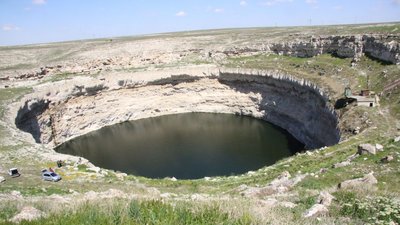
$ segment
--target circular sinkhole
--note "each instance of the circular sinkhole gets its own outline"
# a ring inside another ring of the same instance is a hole
[[[243,173],[270,165],[283,158],[290,156],[303,149],[304,145],[283,129],[265,121],[253,118],[228,114],[196,113],[184,113],[144,119],[126,122],[102,128],[98,130],[76,138],[64,143],[56,148],[57,152],[79,156],[86,158],[97,166],[151,178],[175,177],[179,179],[195,179],[213,176],[224,176]]]

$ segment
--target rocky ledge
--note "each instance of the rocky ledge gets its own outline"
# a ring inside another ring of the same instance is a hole
[[[312,57],[323,54],[331,54],[343,58],[352,58],[354,63],[358,62],[362,55],[366,54],[372,57],[389,63],[400,64],[400,45],[398,41],[400,37],[396,35],[353,35],[349,36],[311,36],[307,38],[303,38],[285,42],[270,43],[264,44],[261,49],[257,46],[253,46],[253,48],[245,47],[237,47],[226,50],[222,52],[225,55],[239,55],[249,53],[257,53],[261,52],[270,53],[275,53],[281,55],[300,57]]]
[[[126,121],[171,114],[193,112],[228,113],[254,117],[265,120],[284,128],[309,148],[316,148],[336,144],[340,138],[340,133],[337,127],[338,120],[334,111],[328,102],[328,97],[317,87],[308,81],[296,79],[290,76],[268,71],[256,71],[232,69],[204,68],[175,71],[150,71],[139,74],[130,74],[126,76],[109,76],[101,78],[80,78],[39,86],[34,94],[27,96],[11,107],[14,111],[15,124],[18,128],[31,134],[36,142],[56,146],[68,140],[106,126]]]
[[[68,58],[61,62],[54,64],[53,60],[40,68],[2,71],[0,78],[6,85],[14,85],[13,81],[30,80],[38,80],[56,74],[97,74],[106,71],[119,70],[123,69],[127,70],[153,67],[157,65],[171,65],[186,61],[190,62],[194,59],[206,62],[222,62],[229,56],[241,56],[261,54],[275,54],[299,57],[313,57],[322,54],[331,54],[338,57],[353,59],[353,65],[357,64],[361,56],[365,54],[388,63],[400,64],[400,36],[388,34],[361,34],[340,36],[336,35],[313,35],[291,34],[282,41],[269,38],[268,35],[258,37],[256,42],[245,37],[240,38],[232,44],[221,45],[219,40],[217,45],[210,43],[209,39],[192,41],[184,38],[174,42],[167,42],[162,46],[152,40],[136,42],[132,45],[119,44],[115,46],[108,45],[106,53],[96,49],[86,50],[81,53],[85,57]],[[27,62],[17,61],[7,63],[8,67],[14,63],[23,64]],[[0,57],[0,61],[8,62],[8,56]],[[147,46],[148,50],[144,49],[142,45]],[[169,45],[175,46],[174,48],[166,47]],[[109,48],[115,49],[110,53]],[[63,51],[61,46],[59,51]],[[154,46],[158,46],[155,50]]]

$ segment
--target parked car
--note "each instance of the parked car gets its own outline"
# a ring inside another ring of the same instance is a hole
[[[43,180],[47,181],[51,181],[56,182],[60,180],[61,180],[61,176],[57,174],[54,172],[49,171],[45,170],[46,171],[42,171],[42,176]]]

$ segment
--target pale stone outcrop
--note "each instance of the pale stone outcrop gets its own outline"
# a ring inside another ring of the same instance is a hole
[[[318,197],[317,202],[319,204],[325,205],[326,206],[330,206],[332,202],[335,198],[330,193],[326,191],[322,191]]]
[[[380,160],[382,163],[388,163],[394,160],[394,157],[391,155],[389,155],[385,157]]]
[[[266,207],[271,208],[276,207],[293,208],[297,206],[296,204],[291,202],[285,201],[280,201],[274,198],[268,198],[264,200],[258,200],[257,203],[262,207]]]
[[[351,180],[347,180],[342,182],[337,186],[341,189],[356,188],[357,188],[370,185],[374,185],[378,183],[377,179],[373,176],[373,173],[369,173],[362,178],[353,179]]]
[[[280,193],[284,193],[288,191],[298,183],[303,180],[306,176],[307,175],[299,175],[293,178],[289,178],[292,176],[286,171],[272,181],[267,185],[263,187],[246,187],[240,192],[242,196],[248,197],[261,198],[271,195]]]
[[[41,211],[35,208],[30,206],[25,206],[21,211],[21,212],[14,216],[10,221],[16,223],[18,223],[24,220],[30,221],[35,220],[39,218],[44,216],[44,213]]]
[[[309,209],[305,212],[304,211],[303,217],[307,218],[308,217],[319,216],[323,215],[327,215],[329,212],[328,208],[331,204],[332,202],[335,198],[330,193],[326,191],[322,191],[318,197],[317,202],[316,204],[315,204]]]
[[[325,205],[321,204],[315,204],[303,214],[303,217],[307,218],[310,217],[325,215],[327,215],[329,212],[328,208]]]
[[[370,144],[362,144],[358,146],[358,154],[361,155],[367,154],[371,154],[375,155],[376,154],[376,150],[375,146],[374,146]]]
[[[377,143],[376,145],[375,143],[375,147],[377,151],[383,151],[384,150],[384,146],[380,144]]]
[[[338,168],[347,166],[351,165],[351,161],[349,160],[345,160],[347,161],[341,161],[343,162],[336,163],[333,165],[331,166],[334,168]]]

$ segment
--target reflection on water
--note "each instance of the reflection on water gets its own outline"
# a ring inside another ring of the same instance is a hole
[[[56,151],[63,153],[85,157],[97,166],[151,178],[175,177],[179,179],[194,179],[209,176],[240,174],[272,164],[281,158],[289,156],[302,149],[303,145],[285,131],[269,123],[257,119],[226,114],[196,113],[188,113],[186,114],[178,114],[127,122],[103,128],[99,130],[74,139],[58,147]]]

